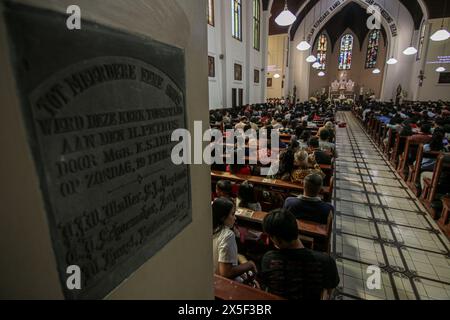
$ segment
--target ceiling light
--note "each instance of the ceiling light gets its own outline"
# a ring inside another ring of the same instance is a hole
[[[417,53],[417,49],[412,46],[409,47],[403,51],[403,54],[408,55],[413,55]]]
[[[278,73],[274,75],[275,80],[276,79],[280,78],[280,75]]]
[[[306,60],[309,64],[310,63],[316,62],[317,58],[313,55],[311,55],[307,57]]]
[[[301,51],[305,51],[311,48],[311,45],[307,42],[305,40],[301,41],[297,46],[297,49]]]
[[[445,68],[441,66],[442,67],[438,67],[436,70],[436,72],[440,73],[446,71],[446,69]]]
[[[287,4],[287,0],[286,1],[284,10],[278,15],[278,16],[275,20],[276,23],[281,26],[288,26],[294,23],[296,19],[296,17],[293,13],[289,11]]]
[[[447,30],[442,27],[441,28],[441,29],[435,32],[430,38],[433,41],[442,41],[446,40],[450,38],[450,34]]]
[[[325,73],[322,71],[318,73],[318,76],[321,77],[325,76]]]
[[[318,62],[315,62],[312,66],[313,68],[317,69],[322,65]]]
[[[381,72],[379,68],[377,68],[373,70],[372,73],[375,74],[379,74]]]
[[[398,60],[392,57],[392,58],[389,59],[386,63],[390,65],[393,65],[398,63]]]

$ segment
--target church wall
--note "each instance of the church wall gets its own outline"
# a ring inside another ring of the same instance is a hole
[[[369,89],[374,92],[376,97],[380,98],[382,80],[386,58],[386,49],[383,37],[381,37],[376,67],[381,70],[381,74],[372,74],[373,69],[366,69],[365,64],[368,42],[368,34],[366,37],[361,48],[358,39],[351,30],[348,30],[341,35],[352,34],[354,38],[352,65],[350,70],[338,71],[340,47],[342,37],[337,40],[332,52],[329,47],[331,43],[328,41],[327,61],[325,73],[325,76],[321,77],[317,76],[319,71],[310,66],[310,91],[309,96],[315,96],[318,92],[322,93],[324,88],[327,93],[330,85],[335,80],[340,80],[340,75],[345,73],[347,80],[355,81],[355,94],[359,95],[359,89],[362,85],[366,93]],[[315,43],[313,54],[317,57],[317,43]]]
[[[0,148],[2,152],[0,199],[2,206],[0,217],[0,250],[2,257],[0,264],[0,298],[17,299],[62,299],[63,297],[50,238],[46,214],[38,179],[28,142],[11,65],[3,15],[0,15],[0,64],[2,68],[0,75],[0,97],[1,103]],[[81,7],[82,17],[100,24],[167,43],[185,49],[186,68],[186,103],[188,124],[192,129],[194,119],[208,123],[208,85],[205,77],[199,75],[207,75],[207,57],[205,17],[206,1],[188,0],[147,0],[143,1],[127,0],[103,1],[78,0],[77,4]],[[204,196],[210,194],[210,172],[208,166],[191,166],[192,223],[188,226],[109,295],[108,299],[213,299],[212,223],[210,200]],[[74,2],[67,0],[54,1],[47,0],[21,0],[21,2],[58,11],[65,14],[66,8]]]
[[[405,48],[409,46],[413,29],[413,21],[407,9],[402,5],[400,5],[400,12],[398,21],[396,21],[398,36],[393,38],[384,18],[382,22],[388,33],[388,40],[387,55],[393,55],[400,61],[396,65],[390,66],[385,66],[384,74],[377,75],[383,77],[383,82],[380,94],[381,100],[388,100],[395,97],[395,91],[399,84],[411,94],[412,90],[411,85],[411,79],[414,68],[415,58],[405,56],[401,53]],[[311,68],[305,60],[310,53],[310,51],[303,52],[293,49],[290,56],[292,62],[290,66],[290,76],[289,86],[290,90],[296,85],[300,100],[307,100],[311,91],[309,87],[309,79],[314,77]],[[332,0],[322,1],[316,6],[315,13],[313,8],[300,25],[291,44],[294,49],[304,37],[304,24],[306,24],[306,34],[308,34],[311,27],[319,18],[324,11],[338,1]],[[398,1],[384,1],[375,0],[375,3],[381,4],[394,20],[397,20]],[[333,12],[321,22],[315,30],[311,39],[315,39],[318,33],[321,29],[334,14]],[[367,0],[352,0],[355,2],[366,6]],[[344,7],[342,5],[335,10],[335,12]],[[413,37],[413,41],[418,40]],[[347,3],[341,1],[342,4]]]
[[[272,71],[267,70],[267,78],[272,79],[272,86],[267,88],[267,98],[281,98],[284,94],[284,90],[282,87],[283,81],[286,74],[286,62],[287,38],[287,34],[283,34],[279,35],[269,36],[268,55],[268,65],[276,69]],[[276,80],[273,76],[278,73],[281,77]]]
[[[450,98],[450,84],[439,84],[439,73],[435,71],[437,67],[442,66],[431,62],[439,61],[438,56],[450,56],[450,40],[439,42],[433,42],[428,38],[441,27],[442,19],[434,19],[429,21],[431,31],[426,33],[424,49],[424,53],[425,59],[423,67],[425,78],[423,82],[423,86],[418,88],[418,100],[423,101],[432,100],[434,101],[440,99],[448,101]],[[450,22],[450,18],[445,18],[444,25],[448,30]],[[450,73],[450,63],[445,63],[441,65],[448,70],[445,71]],[[416,78],[417,83],[420,80]]]
[[[209,101],[210,109],[225,108],[232,107],[232,88],[244,89],[243,100],[243,104],[252,103],[261,103],[264,97],[263,76],[264,71],[261,71],[264,67],[265,47],[263,44],[266,39],[264,30],[267,30],[267,20],[261,8],[261,48],[259,52],[253,48],[253,5],[252,1],[242,1],[242,42],[232,37],[232,23],[231,0],[215,0],[215,26],[213,27],[208,25],[208,51],[210,55],[215,56],[216,70],[216,78],[209,78]],[[234,80],[234,67],[235,63],[242,65],[242,81]],[[254,83],[254,69],[260,70],[260,81],[259,85]],[[222,54],[224,59],[219,59]]]

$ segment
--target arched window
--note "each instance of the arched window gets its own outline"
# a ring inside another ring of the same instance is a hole
[[[339,70],[350,70],[351,68],[352,58],[353,40],[353,36],[349,34],[342,36],[341,45],[339,59]]]
[[[317,62],[321,64],[320,65],[318,68],[320,70],[325,70],[326,68],[326,63],[327,43],[327,38],[324,33],[323,35],[322,33],[319,38],[317,50]]]
[[[253,0],[253,46],[258,52],[260,49],[260,40],[261,36],[260,25],[261,15],[260,4],[260,0]]]
[[[208,24],[212,26],[216,25],[215,24],[214,13],[214,0],[208,0]]]
[[[379,47],[380,35],[381,34],[380,30],[373,30],[369,35],[368,45],[367,50],[365,68],[368,69],[375,68],[377,61]]]
[[[242,5],[241,0],[232,0],[232,37],[236,39],[242,41]]]

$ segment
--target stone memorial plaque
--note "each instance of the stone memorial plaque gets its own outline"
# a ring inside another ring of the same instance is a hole
[[[39,177],[62,287],[67,299],[94,299],[103,298],[134,272],[190,223],[192,219],[189,171],[187,165],[177,166],[171,162],[172,148],[179,142],[170,142],[173,130],[186,127],[185,84],[185,59],[184,50],[144,38],[101,26],[82,20],[82,30],[68,30],[66,26],[67,15],[8,3],[5,10],[9,39],[30,145]],[[73,264],[81,268],[81,289],[69,290],[67,268]]]

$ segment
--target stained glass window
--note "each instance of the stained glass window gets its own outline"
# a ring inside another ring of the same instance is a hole
[[[352,58],[353,40],[353,36],[349,34],[342,36],[341,45],[341,47],[339,57],[339,70],[350,70],[351,68]]]
[[[320,67],[317,68],[320,70],[325,70],[326,68],[326,63],[327,43],[327,38],[323,33],[319,38],[317,50],[317,62],[320,63]]]
[[[377,61],[379,47],[380,37],[380,30],[373,30],[369,35],[368,45],[367,50],[365,68],[368,69],[375,68]]]
[[[214,21],[214,0],[208,0],[208,24],[212,26],[214,26],[215,22]]]
[[[232,20],[233,18],[232,25],[232,37],[236,39],[242,41],[242,4],[241,0],[232,0]]]
[[[260,19],[261,15],[260,8],[260,0],[253,0],[253,48],[259,51],[260,49]]]

